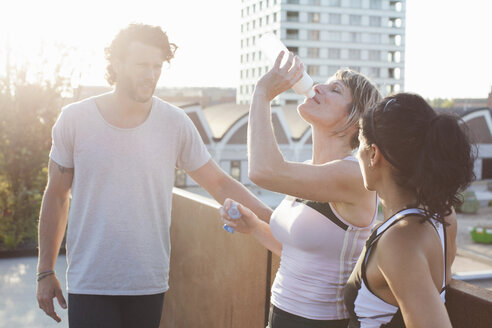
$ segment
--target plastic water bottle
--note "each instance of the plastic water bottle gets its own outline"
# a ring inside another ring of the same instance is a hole
[[[272,65],[274,64],[280,52],[285,51],[284,56],[281,63],[281,66],[284,65],[287,59],[289,52],[285,46],[274,34],[270,33],[265,33],[258,41],[259,45],[262,52],[265,55]],[[304,96],[310,98],[314,97],[315,92],[312,88],[314,82],[310,76],[304,71],[302,77],[292,88],[294,91],[296,93]]]
[[[230,218],[235,220],[240,218],[241,217],[241,213],[239,211],[237,207],[237,203],[233,202],[232,202],[228,211],[227,212]],[[234,233],[234,228],[231,227],[225,224],[224,223],[223,229],[230,233]]]

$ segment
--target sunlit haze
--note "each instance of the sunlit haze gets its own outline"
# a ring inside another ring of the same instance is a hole
[[[239,81],[240,11],[240,0],[137,1],[129,3],[113,0],[95,1],[49,0],[45,1],[27,0],[3,2],[0,18],[0,67],[5,67],[5,50],[8,46],[12,51],[11,62],[22,62],[27,60],[38,65],[44,64],[46,69],[50,69],[60,57],[58,51],[53,49],[53,44],[62,44],[73,48],[73,64],[81,78],[73,82],[88,85],[107,85],[104,79],[105,63],[103,50],[118,30],[131,22],[138,22],[159,25],[168,33],[170,41],[176,43],[179,48],[170,66],[164,69],[159,86],[207,86],[236,87]],[[440,0],[407,0],[405,90],[419,93],[428,98],[460,98],[467,97],[486,98],[492,85],[492,51],[490,17],[492,2],[481,0],[458,1]],[[46,45],[44,58],[39,57],[40,42]]]

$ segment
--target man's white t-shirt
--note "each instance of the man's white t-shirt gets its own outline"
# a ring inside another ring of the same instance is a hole
[[[53,161],[65,167],[74,168],[74,175],[71,192],[72,198],[69,214],[66,242],[67,254],[67,291],[74,294],[121,295],[147,295],[165,292],[169,288],[168,283],[170,255],[170,220],[175,167],[190,171],[198,169],[210,160],[210,156],[198,132],[192,122],[182,110],[154,97],[151,110],[146,120],[136,128],[123,129],[112,126],[101,116],[93,97],[64,107],[53,129],[53,141],[50,157]]]

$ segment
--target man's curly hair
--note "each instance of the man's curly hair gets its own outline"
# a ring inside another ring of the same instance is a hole
[[[113,40],[109,46],[105,48],[105,57],[108,62],[105,78],[111,86],[116,83],[117,79],[116,73],[112,67],[114,59],[124,59],[129,46],[133,41],[137,41],[147,45],[154,46],[161,49],[164,55],[163,60],[169,62],[174,56],[177,46],[174,44],[169,42],[167,35],[159,26],[155,26],[142,24],[131,24],[120,31]]]

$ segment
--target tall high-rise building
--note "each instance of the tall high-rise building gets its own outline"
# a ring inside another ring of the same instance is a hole
[[[241,0],[241,26],[240,83],[237,93],[237,103],[249,103],[256,81],[271,67],[256,43],[262,34],[270,32],[276,34],[290,50],[300,56],[307,71],[315,82],[324,82],[341,67],[349,67],[366,75],[379,87],[384,96],[404,89],[405,13],[406,0]],[[290,91],[280,95],[277,101],[280,104],[294,104],[303,98]]]

